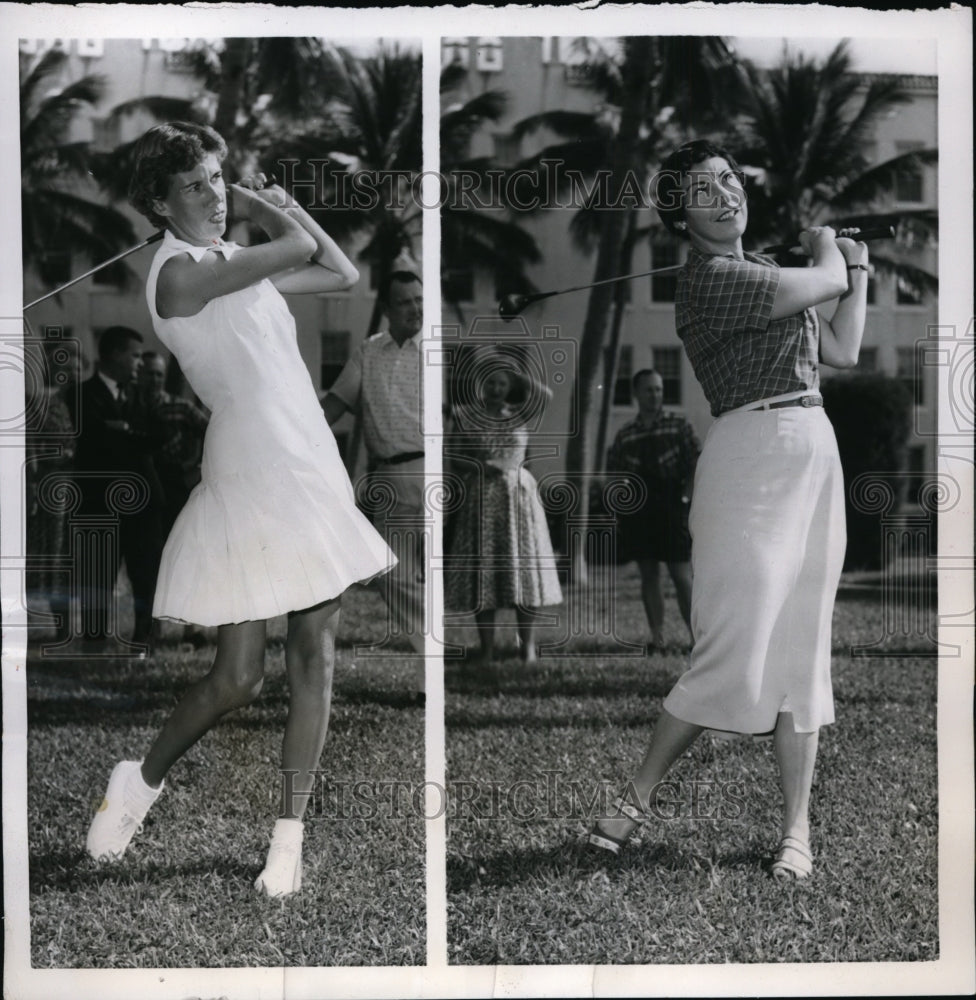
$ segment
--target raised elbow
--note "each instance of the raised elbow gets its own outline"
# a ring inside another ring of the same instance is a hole
[[[299,241],[299,248],[302,255],[302,262],[306,262],[310,260],[317,251],[318,247],[317,243],[313,236],[302,229],[301,233],[296,235]]]
[[[838,299],[846,293],[848,289],[846,271],[842,276],[831,276],[829,297],[828,300],[834,299]]]
[[[825,363],[836,369],[843,370],[854,368],[858,362],[858,352],[832,352],[825,355],[822,359]]]
[[[342,284],[339,290],[345,290],[350,288],[359,282],[360,275],[359,271],[352,264],[347,264],[341,271]]]

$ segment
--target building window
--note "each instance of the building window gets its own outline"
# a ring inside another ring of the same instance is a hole
[[[503,43],[501,37],[478,37],[477,41],[476,56],[476,69],[481,72],[501,72],[503,68]]]
[[[922,289],[903,276],[899,274],[896,278],[896,304],[900,306],[917,306],[923,304],[924,296]]]
[[[350,331],[325,330],[321,335],[321,357],[320,384],[322,388],[328,390],[335,382],[349,357]]]
[[[443,37],[442,42],[442,68],[454,63],[467,68],[469,59],[469,41],[467,37]]]
[[[674,240],[662,236],[651,240],[652,269],[674,266],[679,263],[678,248]],[[651,276],[651,298],[653,302],[674,302],[676,293],[677,272],[665,273]]]
[[[104,53],[104,44],[102,39],[90,38],[77,40],[77,47],[78,55],[83,58],[101,58]]]
[[[859,353],[857,365],[858,370],[862,372],[877,372],[878,351],[878,347],[862,347]]]
[[[631,380],[633,373],[633,345],[623,345],[620,349],[617,364],[613,395],[613,404],[617,406],[629,406],[632,401],[632,393]]]
[[[900,172],[896,179],[895,186],[895,197],[898,202],[918,204],[922,203],[924,199],[924,187],[922,171],[920,167],[913,168]],[[900,155],[923,148],[923,143],[915,141],[895,143],[896,154]]]
[[[915,346],[910,347],[900,347],[896,349],[897,367],[897,376],[910,392],[915,405],[924,405],[922,370],[923,357],[921,351]]]
[[[682,404],[681,353],[681,348],[653,348],[653,359],[654,369],[662,378],[664,391],[663,402],[667,405],[678,405]]]
[[[445,269],[442,275],[442,295],[445,301],[452,303],[473,302],[475,298],[475,277],[473,268],[466,268],[462,269]]]

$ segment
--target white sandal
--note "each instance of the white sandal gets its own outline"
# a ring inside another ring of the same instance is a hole
[[[587,840],[588,844],[618,855],[623,847],[629,843],[633,831],[627,837],[619,838],[608,834],[601,829],[597,820],[590,831]],[[612,819],[623,817],[632,821],[639,826],[648,822],[648,817],[622,798],[619,798],[612,804],[618,815],[605,818]]]
[[[808,844],[803,841],[791,836],[784,836],[780,841],[776,858],[771,867],[771,871],[774,876],[781,879],[804,880],[811,875],[813,867],[813,858]]]

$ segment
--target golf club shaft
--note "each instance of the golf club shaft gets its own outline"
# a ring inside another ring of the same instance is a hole
[[[25,312],[34,306],[46,300],[59,294],[66,289],[78,283],[105,268],[153,243],[157,242],[163,238],[165,232],[161,230],[151,236],[143,242],[124,251],[103,262],[80,275],[70,280],[56,289],[28,303],[23,307]]]
[[[682,270],[683,265],[672,265],[665,267],[601,280],[596,282],[548,292],[534,294],[526,296],[530,303],[552,296],[597,287],[601,285]],[[889,226],[861,230],[856,236],[857,241],[866,241],[893,238],[895,234],[894,227]],[[760,252],[767,254],[784,252],[799,246],[797,242],[768,246]]]
[[[681,270],[684,265],[672,265],[666,267],[654,269],[622,276],[608,278],[595,282],[553,291],[528,295],[526,297],[531,302],[537,301],[544,298],[592,288],[611,283],[615,283],[658,274]]]

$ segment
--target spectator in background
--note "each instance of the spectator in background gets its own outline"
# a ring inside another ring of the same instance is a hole
[[[147,645],[152,631],[152,602],[163,539],[159,515],[163,494],[151,459],[155,441],[131,422],[131,395],[141,362],[143,337],[135,330],[121,325],[105,329],[98,342],[98,366],[94,375],[69,391],[69,411],[78,419],[76,469],[82,497],[81,514],[118,524],[118,543],[104,553],[109,561],[103,566],[94,561],[85,569],[85,584],[80,590],[83,634],[93,652],[109,651],[108,642],[117,638],[118,616],[111,611],[117,574],[124,560],[132,590],[134,610],[133,644]]]
[[[200,480],[200,466],[203,436],[209,419],[207,412],[189,400],[165,391],[166,361],[160,354],[147,350],[143,355],[131,410],[132,422],[156,443],[153,460],[164,498],[161,513],[164,536],[168,533],[193,488]]]
[[[552,391],[523,372],[512,356],[489,349],[477,349],[467,385],[459,384],[461,403],[455,406],[449,447],[463,481],[461,506],[452,518],[445,542],[446,565],[444,583],[445,602],[451,610],[475,611],[483,662],[490,663],[494,655],[498,610],[515,609],[522,660],[527,663],[536,661],[536,609],[563,602],[545,511],[540,501],[538,484],[525,465],[530,436],[525,422],[528,411],[552,399]],[[521,405],[510,402],[516,387],[523,388]]]
[[[373,484],[386,487],[396,495],[393,508],[379,513],[374,522],[398,558],[398,565],[378,581],[395,627],[405,635],[418,655],[424,653],[424,564],[423,539],[425,527],[424,484],[424,441],[422,431],[422,360],[423,286],[417,274],[400,269],[391,273],[379,291],[389,327],[360,344],[321,403],[329,424],[333,425],[349,410],[361,417]],[[423,659],[414,674],[415,699],[424,702]]]
[[[54,642],[64,642],[70,635],[70,593],[67,563],[69,548],[66,511],[45,484],[45,480],[54,485],[73,471],[76,442],[74,428],[66,397],[67,389],[76,384],[80,365],[79,345],[73,340],[49,340],[34,344],[40,354],[38,366],[29,365],[25,373],[27,427],[25,436],[26,598],[32,626],[40,605],[46,602],[53,616]]]
[[[618,546],[618,563],[637,561],[641,581],[641,594],[651,633],[651,643],[657,648],[664,646],[663,631],[664,606],[660,583],[660,563],[665,562],[675,587],[681,615],[691,634],[690,616],[692,581],[691,563],[691,539],[688,529],[688,513],[695,467],[701,448],[693,429],[685,417],[663,411],[664,387],[662,377],[654,370],[644,369],[633,375],[632,384],[638,407],[638,415],[620,429],[608,453],[607,472],[632,476],[643,482],[647,496],[640,508],[619,517]]]

